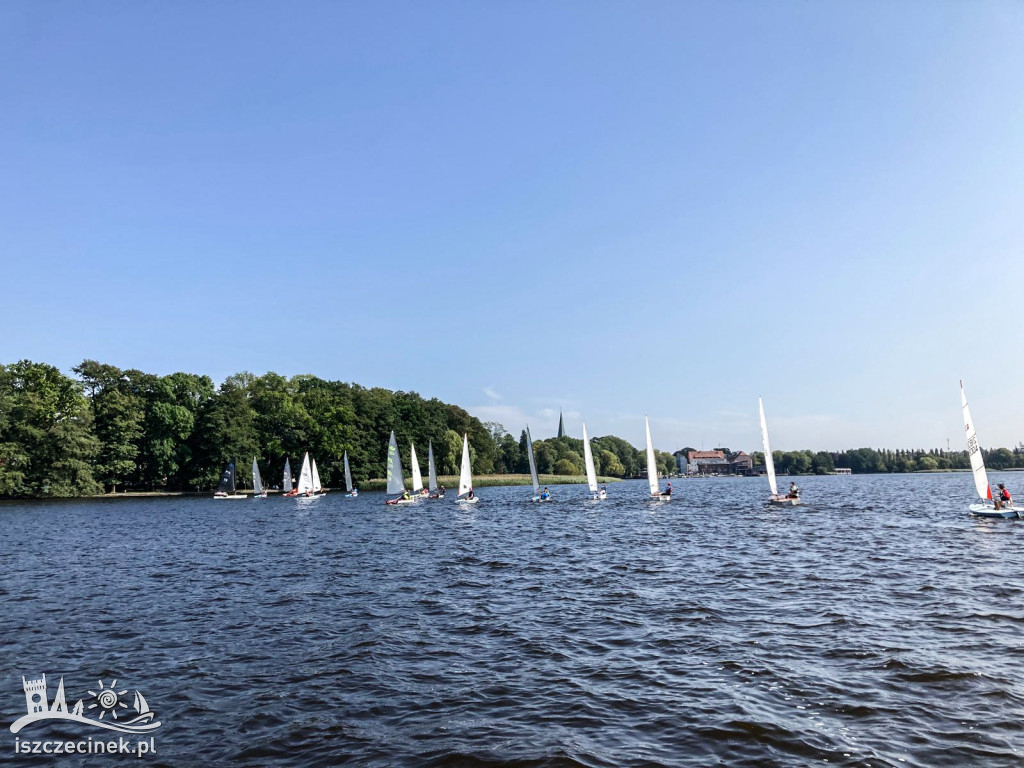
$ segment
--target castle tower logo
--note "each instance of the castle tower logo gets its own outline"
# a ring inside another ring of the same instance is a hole
[[[150,733],[162,724],[154,719],[155,715],[140,692],[136,689],[131,707],[122,698],[128,695],[128,689],[118,691],[117,680],[113,680],[109,686],[105,686],[102,680],[98,680],[98,691],[88,691],[92,703],[85,704],[81,698],[70,713],[66,704],[63,677],[61,677],[57,691],[52,703],[48,700],[46,677],[44,673],[39,679],[23,679],[23,686],[26,699],[27,713],[12,724],[10,729],[15,735],[28,725],[45,720],[68,720],[123,733]]]

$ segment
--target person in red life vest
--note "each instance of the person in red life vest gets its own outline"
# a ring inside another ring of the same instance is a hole
[[[1011,495],[1003,483],[998,483],[998,491],[994,500],[995,510],[1001,510],[1004,506],[1012,509],[1012,499]]]

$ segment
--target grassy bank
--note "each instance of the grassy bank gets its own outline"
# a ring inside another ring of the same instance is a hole
[[[473,480],[473,488],[501,486],[531,486],[531,477],[527,474],[496,474],[475,476]],[[543,474],[539,476],[540,485],[586,484],[587,480],[585,475],[557,475]],[[383,491],[386,487],[386,479],[373,479],[358,485],[361,491]],[[458,476],[438,476],[439,485],[443,485],[447,489],[457,488],[459,480]],[[599,483],[619,482],[620,478],[602,476],[597,479]],[[407,480],[406,487],[411,489],[411,481]]]

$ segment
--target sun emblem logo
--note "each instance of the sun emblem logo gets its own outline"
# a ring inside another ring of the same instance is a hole
[[[98,719],[102,720],[105,714],[110,713],[115,720],[118,718],[116,708],[119,706],[127,709],[127,705],[119,701],[119,696],[127,694],[127,690],[123,690],[119,692],[115,691],[117,680],[113,681],[108,689],[105,687],[103,681],[99,680],[99,692],[88,691],[95,699],[95,703],[90,704],[88,708],[91,710],[99,706],[101,709]]]

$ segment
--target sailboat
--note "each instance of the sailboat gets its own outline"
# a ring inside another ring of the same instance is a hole
[[[414,498],[424,498],[428,495],[428,491],[424,489],[421,472],[415,450],[414,444],[410,441],[411,459],[412,485],[412,491]]]
[[[315,459],[311,460],[311,467],[313,486],[313,491],[314,495],[326,495],[327,491],[322,486]]]
[[[288,497],[296,495],[293,485],[289,459],[286,458],[286,460],[283,472],[282,485],[282,495]]]
[[[314,480],[308,452],[304,456],[303,462],[298,482],[294,492],[297,497],[302,498],[319,498],[314,489]]]
[[[257,460],[254,456],[252,467],[252,472],[254,493],[253,496],[254,499],[267,498],[267,493],[263,486],[258,465]]]
[[[531,478],[533,489],[533,496],[531,500],[534,502],[551,501],[550,495],[545,488],[543,495],[540,490],[539,481],[532,443],[532,439],[528,425],[526,426],[527,443],[527,448]]]
[[[347,497],[358,497],[358,490],[353,487],[349,463],[347,453],[345,450],[343,458],[345,480],[347,493],[346,494]]]
[[[216,491],[213,498],[218,499],[236,499],[249,498],[244,494],[240,494],[236,493],[235,475],[235,463],[231,461],[222,474]]]
[[[608,495],[604,489],[598,491],[596,473],[593,456],[592,447],[589,441],[584,421],[583,426],[583,435],[584,453],[587,481],[592,500],[604,500]]]
[[[479,501],[474,492],[472,486],[472,480],[468,442],[468,434],[464,434],[464,438],[460,471],[460,476],[458,492],[456,503],[471,504],[475,504]]]
[[[780,495],[778,491],[773,456],[770,444],[762,398],[759,398],[760,421],[765,459],[765,463],[771,494],[768,503],[779,505],[788,505],[793,506],[801,504],[799,497],[792,497],[785,495]]]
[[[662,493],[659,487],[657,463],[650,432],[649,419],[645,415],[647,469],[650,493],[650,498],[658,500],[667,501],[671,501],[671,484],[666,492]]]
[[[394,431],[392,430],[388,447],[387,464],[387,483],[386,494],[391,495],[397,494],[395,498],[387,499],[385,503],[390,505],[414,503],[415,499],[409,496],[404,487],[404,480],[401,463]]]
[[[433,452],[432,449],[432,441],[428,443],[428,482],[429,498],[434,499],[440,499],[444,498],[444,490],[439,488],[437,478]]]
[[[1010,507],[997,510],[992,502],[993,498],[981,450],[977,438],[963,386],[960,381],[962,408],[965,432],[976,491],[983,503],[970,505],[969,509],[971,516],[1009,519],[1019,517],[1024,510],[1017,511],[1012,508],[1012,501]]]

